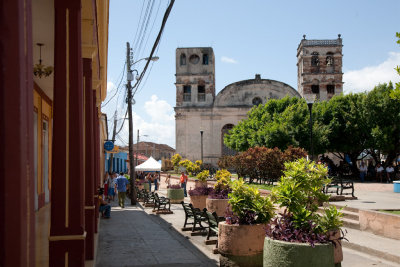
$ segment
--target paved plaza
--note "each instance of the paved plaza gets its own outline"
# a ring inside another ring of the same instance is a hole
[[[219,266],[219,255],[211,253],[214,245],[204,245],[205,236],[190,236],[190,232],[181,232],[184,220],[184,213],[180,204],[172,204],[173,214],[154,215],[151,207],[142,207],[141,203],[134,207],[127,204],[131,201],[127,198],[125,209],[118,207],[116,201],[112,203],[112,219],[106,220],[101,218],[98,239],[98,246],[96,262],[96,266]],[[389,208],[396,206],[400,199],[400,194],[394,194],[390,188],[394,185],[378,184],[355,184],[357,200],[346,201],[346,205],[368,208],[385,207]],[[343,247],[344,259],[341,265],[345,267],[384,266],[400,266],[400,262],[396,263],[383,260],[378,256],[359,249],[350,249],[348,245]],[[400,241],[381,237],[354,229],[348,229],[347,239],[351,242],[360,242],[372,248],[384,248],[390,253],[397,253],[400,246]],[[163,184],[158,192],[161,196],[166,194],[165,184]],[[185,198],[185,202],[190,202],[190,198]]]

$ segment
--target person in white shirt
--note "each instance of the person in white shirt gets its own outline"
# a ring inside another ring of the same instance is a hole
[[[379,162],[376,166],[376,178],[378,182],[378,178],[380,178],[380,182],[382,183],[382,176],[384,169],[381,165]]]
[[[365,162],[361,162],[360,169],[359,167],[360,173],[360,178],[361,182],[364,182],[367,172],[367,166],[363,163]]]
[[[387,183],[389,183],[393,181],[394,175],[394,169],[392,165],[390,165],[386,167]]]

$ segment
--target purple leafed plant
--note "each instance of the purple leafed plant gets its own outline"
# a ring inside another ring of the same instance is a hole
[[[226,189],[225,189],[218,191],[214,189],[209,192],[209,197],[207,198],[214,199],[228,199],[228,194],[233,190],[230,188]]]
[[[297,229],[293,221],[293,215],[289,213],[285,212],[280,214],[280,217],[276,217],[271,223],[266,226],[265,230],[268,237],[275,240],[279,240],[287,242],[305,243],[309,243],[313,248],[316,243],[328,243],[329,241],[326,235],[316,231],[315,223],[309,221],[308,225],[303,227],[304,228]]]
[[[253,211],[248,211],[250,210],[245,211],[245,216],[241,219],[231,211],[230,206],[229,204],[227,208],[226,207],[225,217],[226,219],[225,220],[227,224],[247,225],[251,225],[256,223],[256,213]]]
[[[203,187],[199,187],[189,190],[188,192],[190,196],[200,196],[209,195],[209,193],[213,191],[213,188],[211,187],[201,186]]]
[[[172,189],[181,189],[182,188],[180,184],[174,184],[172,185],[171,185],[167,188]]]

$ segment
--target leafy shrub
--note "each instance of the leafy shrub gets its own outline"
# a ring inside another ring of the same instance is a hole
[[[209,195],[209,193],[213,191],[213,189],[212,187],[208,187],[204,186],[205,187],[197,187],[188,191],[188,192],[190,196],[200,196]]]
[[[181,166],[185,168],[191,175],[193,175],[197,174],[200,170],[201,169],[200,165],[194,163],[187,159],[183,160],[182,159],[179,163],[179,166]],[[200,163],[201,163],[201,161],[197,161]]]
[[[228,188],[217,190],[215,188],[208,193],[209,197],[207,198],[216,199],[228,199],[228,196],[232,189],[228,187]]]
[[[172,156],[171,160],[172,164],[176,167],[179,166],[179,162],[183,159],[182,158],[179,154],[176,154]]]
[[[203,171],[198,174],[197,174],[196,178],[200,181],[202,182],[206,182],[208,177],[209,177],[209,170],[205,170]]]
[[[281,218],[276,218],[271,224],[267,226],[266,233],[270,238],[284,241],[293,242],[310,243],[313,247],[315,242],[322,243],[328,241],[328,232],[332,230],[339,230],[343,224],[341,220],[343,214],[334,207],[326,208],[323,217],[316,212],[320,204],[328,200],[329,196],[324,194],[322,191],[323,186],[331,181],[327,177],[327,169],[322,165],[302,158],[296,161],[285,163],[285,168],[284,175],[276,187],[272,190],[271,195],[272,199],[282,207],[286,208],[284,213]]]
[[[342,212],[341,212],[343,208],[337,209],[336,206],[332,205],[327,208],[324,209],[324,213],[320,220],[319,224],[322,229],[323,232],[336,231],[340,229],[343,225],[343,220],[342,222],[343,214]]]
[[[327,243],[328,239],[327,235],[321,233],[316,230],[316,224],[310,221],[307,227],[298,228],[295,223],[293,219],[293,215],[289,213],[285,212],[278,217],[277,217],[265,228],[266,232],[266,236],[270,237],[271,239],[284,241],[286,242],[309,243],[313,248],[315,243]]]
[[[181,189],[182,188],[180,184],[173,184],[168,187],[170,189]]]
[[[231,207],[233,215],[233,218],[238,217],[234,223],[243,224],[247,224],[266,223],[270,221],[274,214],[274,208],[272,203],[269,197],[263,198],[257,189],[248,186],[244,183],[243,179],[239,179],[232,183],[232,191],[229,195],[229,203]]]

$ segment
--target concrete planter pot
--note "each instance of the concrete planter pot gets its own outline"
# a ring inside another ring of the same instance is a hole
[[[264,245],[263,266],[266,267],[276,267],[274,266],[287,267],[296,266],[301,267],[318,266],[331,267],[335,266],[334,261],[334,251],[332,243],[322,244],[316,244],[314,248],[308,243],[294,243],[276,240],[265,237]]]
[[[340,241],[341,234],[340,230],[336,231],[333,231],[329,232],[328,237],[329,235],[329,240],[330,240],[334,243],[333,248],[334,246],[334,262],[335,264],[340,263],[343,261],[343,254],[341,240]]]
[[[178,189],[174,189],[168,188],[167,191],[167,196],[170,200],[170,203],[176,204],[179,203],[184,200],[184,193],[183,188]]]
[[[195,184],[195,188],[202,187],[207,187],[207,181],[203,181],[205,182],[198,180],[194,180]]]
[[[143,182],[143,187],[148,193],[149,191],[149,186],[148,182],[144,183]]]
[[[205,208],[206,208],[206,200],[208,196],[209,195],[201,195],[199,196],[190,196],[190,201],[192,205],[196,208],[200,208],[198,209],[202,210]]]
[[[218,226],[219,231],[218,236],[218,250],[221,255],[220,260],[220,266],[262,266],[263,260],[263,250],[265,235],[265,224],[247,225],[232,225],[221,222]]]
[[[229,203],[227,202],[230,200],[226,199],[213,199],[207,198],[206,201],[206,207],[208,211],[212,212],[216,212],[218,216],[222,216],[225,217],[226,209],[227,208]]]

